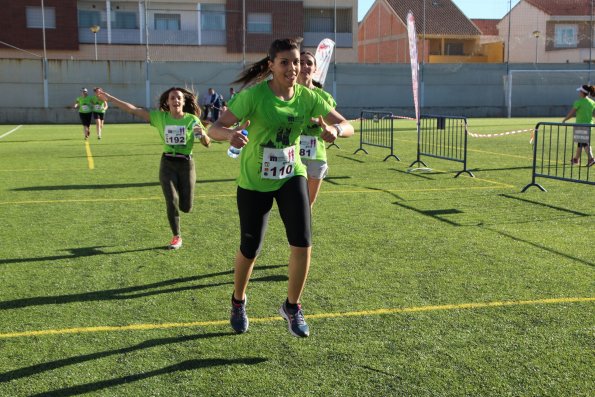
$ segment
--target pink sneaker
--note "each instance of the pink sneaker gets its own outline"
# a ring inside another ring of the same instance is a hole
[[[175,250],[180,248],[182,245],[182,238],[179,236],[174,236],[171,241],[167,248]]]

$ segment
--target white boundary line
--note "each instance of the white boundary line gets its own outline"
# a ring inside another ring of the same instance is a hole
[[[9,135],[10,134],[14,132],[23,126],[24,125],[20,125],[15,128],[0,136],[0,139],[4,138],[4,137]]]

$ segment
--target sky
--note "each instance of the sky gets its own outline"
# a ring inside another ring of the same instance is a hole
[[[500,19],[508,12],[510,5],[510,0],[452,0],[457,6],[468,18],[487,19]],[[358,0],[358,21],[362,20],[374,2],[374,0]],[[520,1],[518,0],[512,0],[512,8]]]

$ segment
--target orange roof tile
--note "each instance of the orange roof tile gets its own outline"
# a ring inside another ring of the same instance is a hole
[[[541,10],[547,14],[555,16],[579,16],[590,15],[591,11],[591,1],[587,0],[524,0],[528,3]]]
[[[416,30],[418,34],[435,35],[474,36],[478,36],[482,34],[475,26],[451,0],[386,0],[393,9],[401,20],[406,23],[407,14],[410,9],[412,11],[416,21]],[[425,5],[425,12],[426,26],[424,30],[424,3]]]
[[[501,21],[498,19],[470,19],[477,27],[481,32],[484,35],[497,36],[499,33],[497,26],[497,23]]]

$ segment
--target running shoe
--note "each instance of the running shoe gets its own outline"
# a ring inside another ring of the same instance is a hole
[[[587,167],[590,167],[594,165],[595,163],[595,158],[590,158],[592,159],[588,162]]]
[[[247,296],[242,303],[237,303],[233,301],[233,294],[232,296],[231,309],[230,322],[232,329],[238,334],[244,333],[248,330],[249,324],[249,320],[246,313]]]
[[[300,304],[298,304],[297,309],[293,310],[287,307],[286,302],[282,304],[279,310],[280,315],[288,322],[288,329],[290,333],[294,336],[299,337],[309,337],[309,328],[304,318],[302,309]]]
[[[570,162],[571,165],[577,165],[579,164],[579,160],[577,159],[572,158]]]
[[[168,246],[168,249],[170,249],[174,250],[179,249],[182,245],[182,238],[179,236],[174,236]]]

